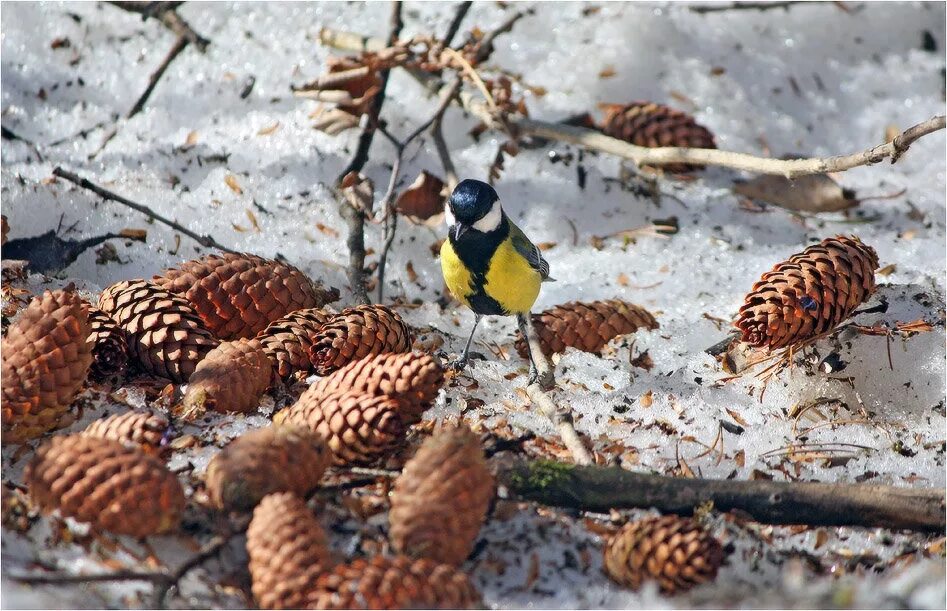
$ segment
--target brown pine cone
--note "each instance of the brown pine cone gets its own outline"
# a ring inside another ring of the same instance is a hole
[[[460,566],[471,552],[494,494],[494,479],[488,468],[478,438],[466,427],[442,428],[423,443],[413,458],[408,461],[395,483],[389,517],[390,529],[389,534],[395,551],[409,556],[427,558],[436,562]]]
[[[735,325],[742,333],[742,341],[754,347],[780,348],[793,345],[827,334],[852,314],[875,290],[874,272],[878,267],[878,258],[873,248],[862,243],[857,237],[839,235],[814,245],[778,264],[770,271],[765,273],[746,297]]]
[[[185,497],[180,483],[159,459],[118,442],[79,434],[55,436],[37,449],[35,457],[26,468],[24,480],[34,501],[45,511],[59,510],[61,514],[92,525],[95,530],[106,530],[113,533],[142,537],[170,531],[178,525],[185,503]]]
[[[170,436],[170,423],[166,417],[157,413],[132,411],[114,415],[91,422],[81,434],[92,437],[117,441],[140,449],[147,454],[157,455],[167,449],[167,442]]]
[[[607,343],[616,337],[636,332],[639,328],[655,329],[660,326],[653,316],[643,307],[617,299],[584,303],[580,302],[571,302],[553,307],[538,314],[533,314],[532,319],[545,354],[562,353],[568,347],[573,347],[586,352],[600,353]],[[520,336],[516,342],[516,349],[523,358],[528,358],[528,349],[525,339]]]
[[[309,350],[310,359],[315,365],[315,372],[322,377],[353,361],[386,352],[407,352],[411,350],[412,339],[410,330],[398,314],[386,306],[376,304],[359,306],[345,309],[322,327]]]
[[[637,101],[626,105],[616,104],[599,104],[605,115],[600,127],[601,131],[607,135],[644,147],[667,147],[716,148],[714,136],[708,129],[697,123],[693,117],[685,113],[660,104],[642,101]],[[702,168],[702,166],[687,164],[670,164],[662,166],[666,172],[680,173]]]
[[[11,324],[2,342],[2,417],[3,441],[9,443],[19,443],[36,437],[57,427],[85,380],[93,360],[91,345],[86,342],[89,335],[88,306],[71,290],[46,291],[41,297],[33,299],[15,322]]]
[[[273,421],[282,424],[304,426],[323,437],[333,455],[333,463],[337,465],[370,463],[393,452],[404,439],[405,427],[398,413],[400,406],[396,399],[386,396],[373,396],[351,391],[338,391],[324,396],[314,393],[310,387],[294,405],[277,414]]]
[[[312,598],[309,594],[319,575],[331,566],[332,559],[324,532],[319,523],[304,501],[290,492],[268,494],[255,508],[247,532],[246,546],[249,558],[249,569],[252,581],[252,591],[261,609],[295,609],[310,608]]]
[[[284,380],[294,377],[303,377],[313,371],[314,366],[309,357],[309,350],[323,324],[330,319],[330,315],[319,309],[311,308],[293,312],[269,324],[257,337],[271,361],[278,376]]]
[[[240,340],[222,342],[219,346],[208,352],[204,359],[200,361],[190,379],[183,402],[186,407],[199,410],[208,409],[220,412],[238,412],[245,413],[253,411],[259,406],[260,399],[270,382],[273,372],[271,364],[258,340],[238,339]]]
[[[322,438],[302,426],[270,426],[243,434],[229,444],[210,461],[205,477],[206,487],[212,503],[219,509],[235,511],[251,511],[263,497],[271,493],[286,491],[305,497],[317,487],[322,476],[330,461],[330,453]]]
[[[120,281],[105,289],[99,298],[99,308],[108,315],[125,331],[129,354],[146,372],[180,383],[187,382],[197,365],[204,355],[219,344],[187,301],[145,280]]]
[[[124,330],[106,313],[94,306],[89,306],[89,320],[91,327],[91,332],[88,340],[92,345],[92,352],[94,359],[89,374],[92,379],[100,381],[123,375],[128,365],[128,348]]]
[[[423,413],[432,405],[443,382],[444,372],[439,363],[429,355],[415,352],[411,353],[386,353],[354,361],[313,384],[312,392],[323,395],[340,390],[350,390],[372,395],[387,395],[398,400],[402,407],[400,413],[405,424],[409,425],[419,422]]]
[[[389,557],[377,556],[370,559],[358,559],[346,564],[337,566],[319,577],[310,595],[311,609],[472,609],[481,607],[481,597],[466,574],[449,565],[441,564],[425,559],[414,560],[403,556]]]
[[[622,585],[637,591],[645,580],[656,580],[664,593],[674,594],[714,579],[724,558],[724,551],[718,540],[703,530],[697,522],[692,519],[669,515],[647,518],[626,524],[607,544],[604,553],[604,569],[609,578]]]
[[[173,293],[183,296],[190,302],[211,331],[220,339],[252,338],[271,322],[295,310],[321,307],[340,298],[337,289],[324,289],[292,265],[244,253],[226,253],[221,255],[210,255],[183,263],[154,278],[154,282]]]

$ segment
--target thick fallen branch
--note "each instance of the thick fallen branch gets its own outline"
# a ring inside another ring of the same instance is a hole
[[[549,505],[598,512],[628,508],[655,508],[662,512],[689,515],[699,506],[711,500],[716,510],[744,512],[763,523],[877,527],[938,532],[945,531],[945,489],[927,489],[857,484],[830,484],[803,482],[748,481],[677,478],[631,472],[617,467],[579,466],[549,461],[516,461],[500,467],[497,482],[507,489],[508,496]]]

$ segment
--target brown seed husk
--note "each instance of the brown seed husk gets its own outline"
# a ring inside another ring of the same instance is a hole
[[[324,440],[304,427],[296,426],[272,426],[247,432],[230,443],[212,459],[208,466],[205,478],[208,494],[214,506],[220,509],[245,512],[252,510],[263,497],[274,492],[292,492],[304,498],[316,488],[331,459],[329,451]]]
[[[312,608],[312,597],[310,593],[319,575],[331,566],[332,560],[325,534],[318,521],[302,499],[289,492],[269,494],[254,509],[253,516],[247,531],[247,548],[253,593],[261,609],[289,609]]]
[[[116,283],[105,289],[99,299],[99,308],[108,315],[125,331],[129,354],[142,369],[148,373],[180,383],[187,382],[200,360],[219,343],[187,301],[144,279]]]
[[[315,365],[315,372],[322,377],[354,361],[385,352],[410,352],[413,339],[410,330],[398,314],[386,306],[374,304],[347,308],[334,317],[321,328],[310,350],[310,359]]]
[[[82,386],[93,360],[91,345],[86,342],[89,335],[88,306],[72,291],[46,291],[42,296],[32,300],[15,322],[11,324],[2,342],[2,422],[4,443],[19,443],[36,437],[65,424],[66,417],[70,405]]]
[[[89,319],[91,330],[88,340],[92,345],[92,352],[94,359],[89,374],[92,379],[98,381],[106,380],[124,375],[128,365],[128,348],[124,330],[106,313],[94,306],[89,306]]]
[[[330,319],[331,315],[319,309],[310,308],[293,312],[269,324],[257,337],[271,362],[277,375],[284,380],[296,377],[301,378],[313,372],[315,365],[310,361],[309,350],[323,325]]]
[[[183,296],[190,302],[210,330],[221,340],[254,337],[270,323],[295,310],[320,307],[339,298],[337,289],[325,289],[319,284],[312,281],[293,265],[244,253],[226,253],[221,255],[210,255],[183,263],[154,278],[154,282],[173,293]]]
[[[723,548],[715,538],[704,531],[697,522],[692,519],[670,515],[642,519],[625,525],[607,544],[604,553],[604,570],[611,580],[637,591],[646,580],[656,580],[662,591],[668,594],[678,593],[714,579],[724,558]]]
[[[139,448],[145,453],[155,455],[160,453],[167,449],[167,442],[169,438],[170,424],[166,417],[158,413],[133,411],[113,415],[94,421],[88,425],[82,434],[88,436],[116,441]]]
[[[407,462],[402,473],[396,481],[391,501],[389,536],[395,551],[409,556],[427,558],[436,562],[460,566],[470,554],[494,494],[494,479],[489,470],[478,438],[467,427],[450,427],[442,429],[425,441],[412,459]]]
[[[46,512],[58,509],[61,514],[92,525],[93,529],[140,537],[163,533],[176,528],[185,504],[185,497],[180,483],[159,459],[116,441],[78,434],[55,436],[38,448],[33,459],[26,468],[24,479],[33,500]]]
[[[423,413],[430,407],[443,383],[444,370],[432,356],[417,352],[407,353],[385,353],[355,361],[319,380],[312,386],[312,392],[324,395],[338,391],[355,391],[371,395],[387,395],[398,400],[401,405],[400,415],[407,426],[419,422]]]
[[[208,353],[199,363],[190,379],[183,403],[188,409],[246,413],[256,410],[264,392],[269,385],[272,375],[271,364],[258,340],[239,339],[234,341],[223,342]]]
[[[862,243],[857,237],[839,235],[809,247],[766,272],[746,296],[735,325],[741,332],[742,341],[752,346],[776,349],[798,344],[829,333],[851,315],[854,310],[871,296],[875,289],[874,273],[878,266],[878,258],[873,248]]]
[[[311,594],[312,609],[479,609],[482,604],[480,595],[466,574],[449,565],[439,564],[426,559],[413,560],[403,556],[387,557],[377,556],[370,559],[358,559],[346,564],[337,566],[319,577]]]

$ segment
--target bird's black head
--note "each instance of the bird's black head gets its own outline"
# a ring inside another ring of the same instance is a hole
[[[499,197],[495,190],[488,184],[474,179],[465,179],[457,185],[452,193],[448,203],[447,218],[450,234],[455,240],[460,238],[470,228],[484,232],[495,230],[499,225],[502,214],[499,203]]]

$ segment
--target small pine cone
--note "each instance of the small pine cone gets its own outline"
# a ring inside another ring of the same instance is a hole
[[[93,359],[91,345],[86,342],[89,335],[88,306],[71,290],[46,291],[42,296],[32,300],[19,317],[10,327],[2,342],[2,421],[4,443],[19,443],[36,437],[57,427],[86,378]]]
[[[187,381],[204,355],[219,344],[187,301],[145,280],[119,281],[104,290],[99,299],[99,308],[108,315],[125,331],[129,354],[146,372],[180,383]]]
[[[397,399],[402,407],[400,412],[405,425],[419,422],[423,413],[432,405],[443,382],[444,372],[439,363],[429,355],[415,352],[411,353],[387,353],[354,361],[313,384],[313,392],[324,395],[339,390],[349,390],[371,395],[387,395]]]
[[[272,377],[272,369],[271,364],[258,340],[238,339],[240,340],[222,342],[219,346],[208,352],[204,359],[200,361],[190,379],[183,403],[189,408],[214,410],[220,412],[237,412],[246,413],[254,410],[258,407],[261,396],[269,385]]]
[[[852,314],[875,290],[874,272],[878,266],[878,258],[873,248],[862,243],[858,238],[839,235],[822,241],[778,264],[770,271],[765,273],[746,297],[735,325],[742,333],[742,341],[754,347],[780,348],[793,345],[827,334]]]
[[[277,374],[281,379],[286,380],[299,374],[301,376],[309,374],[315,368],[309,357],[309,350],[323,324],[331,317],[320,309],[310,308],[293,312],[269,324],[257,337],[272,363]]]
[[[377,556],[370,559],[358,559],[346,564],[337,566],[319,577],[310,595],[311,609],[479,609],[482,603],[480,595],[466,574],[449,565],[441,564],[425,559],[414,560],[404,556],[387,557]]]
[[[173,293],[183,296],[191,303],[211,331],[219,338],[225,340],[254,337],[271,322],[295,310],[320,307],[339,298],[337,289],[323,289],[321,285],[312,281],[301,271],[292,265],[244,253],[226,253],[221,255],[210,255],[183,263],[154,278],[154,282]]]
[[[119,442],[80,434],[55,436],[37,449],[35,456],[24,472],[24,480],[34,501],[45,511],[59,510],[61,514],[92,525],[93,529],[140,537],[167,532],[178,525],[185,503],[184,491],[177,479],[160,460]]]
[[[310,608],[310,592],[319,575],[332,565],[332,559],[325,534],[319,523],[304,501],[291,492],[268,494],[255,508],[247,532],[246,546],[249,558],[249,569],[252,581],[252,591],[261,609],[293,609]]]
[[[92,345],[92,352],[94,360],[90,370],[90,378],[100,381],[123,375],[128,365],[128,350],[125,332],[110,316],[98,308],[90,305],[89,312],[89,320],[91,327],[91,332],[88,340]]]
[[[402,473],[395,482],[389,517],[391,542],[395,551],[409,556],[426,558],[442,563],[460,566],[471,552],[494,493],[494,479],[488,468],[478,439],[467,427],[444,428],[424,442],[413,458],[407,462]]]
[[[674,594],[714,579],[724,558],[724,551],[718,540],[708,533],[693,519],[670,515],[642,519],[627,524],[607,543],[604,553],[604,568],[607,575],[617,583],[635,590],[639,589],[643,582],[650,579],[656,580],[665,594]]]
[[[359,306],[345,309],[322,327],[310,349],[310,359],[315,365],[315,372],[322,377],[353,361],[386,352],[402,353],[411,351],[412,339],[410,330],[399,315],[388,307],[376,304]]]
[[[685,113],[657,103],[637,101],[626,105],[614,104],[604,104],[600,105],[605,114],[600,130],[607,135],[644,147],[671,147],[716,148],[714,136],[709,130],[696,122],[694,118]],[[698,169],[702,166],[686,164],[671,164],[662,166],[666,172],[680,173]]]
[[[399,414],[400,405],[396,399],[384,395],[374,396],[352,391],[339,391],[323,396],[309,388],[296,403],[279,414],[274,422],[304,426],[323,437],[333,455],[333,464],[340,465],[370,463],[393,452],[404,439],[405,427]]]
[[[91,422],[82,433],[87,436],[118,441],[124,444],[139,448],[145,453],[155,455],[159,454],[166,449],[171,427],[167,418],[160,414],[149,412],[140,412],[132,411],[114,415]]]
[[[205,477],[206,487],[212,503],[219,509],[250,512],[264,496],[275,492],[289,491],[305,498],[316,487],[330,461],[330,453],[322,438],[301,426],[270,426],[243,434],[229,444],[210,461]]]
[[[579,302],[571,302],[553,307],[531,317],[541,343],[543,351],[546,355],[564,352],[567,347],[573,347],[586,352],[598,353],[614,338],[623,335],[633,333],[640,328],[655,329],[659,326],[653,315],[640,306],[620,300],[614,299],[587,303]],[[521,337],[516,341],[516,349],[523,358],[529,357],[526,341]]]

